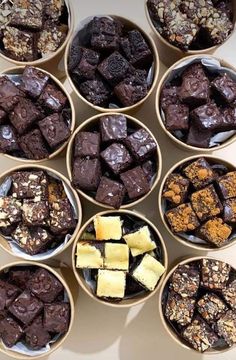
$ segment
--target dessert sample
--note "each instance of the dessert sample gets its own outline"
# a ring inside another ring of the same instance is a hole
[[[147,6],[152,23],[160,35],[172,45],[179,48],[184,51],[193,50],[199,50],[206,49],[213,46],[222,44],[229,36],[233,30],[234,25],[233,20],[233,1],[229,0],[216,1],[214,0],[186,0],[182,1],[178,0],[147,0]]]
[[[123,213],[114,213],[116,214],[100,215],[95,216],[93,220],[84,230],[76,246],[75,263],[79,276],[85,280],[91,291],[96,296],[106,301],[119,301],[129,298],[134,298],[142,294],[148,293],[155,290],[165,270],[163,263],[164,254],[161,242],[154,230],[145,221],[140,219],[135,216]]]
[[[76,34],[72,43],[68,57],[68,70],[71,78],[75,86],[81,95],[89,102],[96,106],[108,108],[119,108],[132,106],[147,96],[153,81],[152,69],[154,66],[154,60],[153,51],[146,36],[139,30],[125,24],[119,19],[108,17],[94,17],[83,29]]]
[[[61,282],[51,273],[46,269],[35,266],[19,266],[12,268],[0,275],[1,301],[0,337],[6,347],[11,348],[14,346],[15,351],[20,353],[22,344],[30,351],[41,350],[52,341],[58,341],[68,330],[70,322],[70,305],[67,299],[68,295]],[[44,297],[40,296],[43,293],[48,295]]]
[[[215,247],[221,247],[227,244],[235,238],[236,208],[236,172],[221,164],[217,164],[215,160],[201,157],[194,159],[182,164],[167,176],[162,192],[162,207],[167,224],[171,231],[178,236],[188,242],[197,243],[202,246]]]
[[[23,170],[15,171],[10,174],[8,178],[3,180],[3,182],[0,186],[3,192],[0,198],[0,233],[5,236],[10,246],[12,242],[24,253],[31,255],[42,254],[50,250],[52,251],[62,244],[65,240],[65,236],[73,233],[75,229],[77,222],[71,203],[65,191],[62,181],[55,178],[50,175],[45,171],[38,169],[30,168]]]
[[[72,121],[70,104],[66,95],[48,75],[39,69],[30,66],[26,66],[22,74],[16,77],[9,75],[4,75],[0,77],[0,93],[1,97],[0,104],[0,152],[21,158],[36,160],[46,159],[66,142],[67,142],[71,134],[71,126]]]
[[[161,90],[160,99],[160,112],[164,126],[176,139],[191,146],[199,148],[210,148],[218,146],[231,137],[236,129],[236,114],[235,110],[236,92],[236,82],[235,77],[225,69],[221,73],[218,69],[209,71],[199,60],[189,65],[185,66],[183,71],[181,71],[164,84]]]
[[[136,124],[130,119],[124,115],[112,114],[100,116],[96,121],[84,128],[76,134],[72,148],[73,152],[71,158],[72,182],[75,188],[80,190],[100,203],[117,209],[122,206],[136,200],[149,193],[156,178],[158,170],[157,145],[156,141],[148,131]]]
[[[163,291],[162,298],[162,308],[165,320],[170,327],[185,344],[200,352],[225,349],[236,343],[236,324],[235,301],[233,300],[235,296],[235,285],[236,271],[228,264],[218,260],[209,258],[203,258],[200,260],[196,260],[177,267],[170,277]]]
[[[49,56],[62,46],[67,36],[69,28],[69,15],[67,6],[64,0],[57,1],[53,0],[6,0],[0,4],[1,17],[0,26],[1,37],[0,46],[0,51],[9,58],[18,61],[31,62]]]

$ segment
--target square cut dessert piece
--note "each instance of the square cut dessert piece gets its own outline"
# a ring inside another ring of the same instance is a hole
[[[49,20],[44,22],[42,31],[40,32],[37,43],[37,49],[38,53],[40,53],[42,57],[44,57],[51,53],[56,51],[63,43],[66,38],[66,35],[68,30],[68,26],[66,24],[62,24],[56,25],[58,24],[54,22]]]
[[[162,195],[163,198],[168,201],[175,206],[179,205],[185,201],[187,197],[189,188],[190,181],[181,175],[177,173],[171,173],[166,180],[163,190]]]
[[[26,343],[30,348],[34,350],[38,350],[45,346],[51,339],[49,332],[44,329],[43,324],[42,316],[40,314],[25,330],[25,339]]]
[[[73,211],[72,206],[68,198],[64,199],[61,199],[58,201],[51,204],[50,211],[50,230],[55,234],[66,234],[70,232],[75,229],[76,225],[76,220],[75,220]]]
[[[210,140],[212,136],[212,134],[211,130],[201,129],[195,124],[191,122],[189,129],[188,136],[187,134],[187,139],[186,143],[189,145],[200,148],[208,148],[210,144]]]
[[[138,230],[132,233],[129,233],[125,235],[123,235],[123,238],[126,242],[131,251],[132,256],[134,257],[142,254],[146,252],[154,250],[157,246],[154,240],[152,240],[151,234],[148,226],[143,226]]]
[[[210,219],[205,223],[203,224],[199,230],[199,236],[204,239],[220,248],[222,246],[226,243],[230,236],[232,231],[232,227],[225,223],[223,221],[221,218],[212,218],[214,219]]]
[[[48,180],[45,173],[42,171],[18,171],[11,174],[12,180],[12,189],[11,189],[13,197],[19,199],[24,199],[31,198],[37,201],[41,200],[45,200],[47,196],[47,192]]]
[[[91,49],[80,47],[79,46],[78,53],[78,57],[79,61],[71,71],[74,76],[78,82],[81,81],[85,80],[94,79],[95,77],[95,73],[100,60],[100,54],[97,52]]]
[[[0,311],[1,311],[9,307],[10,305],[19,294],[20,293],[20,289],[16,286],[12,284],[10,284],[2,280],[0,280]]]
[[[234,310],[236,310],[236,280],[232,280],[222,291],[222,294],[225,300],[230,307]]]
[[[178,95],[179,87],[175,86],[166,85],[166,86],[162,88],[161,92],[160,101],[160,106],[165,112],[169,105],[175,105],[180,104],[180,99],[179,101]]]
[[[55,112],[59,112],[63,109],[66,104],[67,100],[67,98],[62,91],[58,89],[55,85],[51,84],[47,84],[45,88],[43,90],[38,100],[39,104],[45,107],[50,111]]]
[[[12,347],[20,340],[24,333],[23,328],[19,325],[17,321],[15,321],[12,317],[8,316],[2,320],[1,321],[1,338],[3,342],[6,346],[10,348]]]
[[[212,290],[216,290],[216,291],[224,289],[229,279],[229,277],[231,269],[230,265],[224,262],[218,260],[212,259],[203,258],[201,262],[201,285],[206,288]]]
[[[38,120],[39,120],[42,115],[38,109],[31,100],[23,98],[22,97],[9,115],[9,118],[11,123],[20,135],[24,133],[27,130]]]
[[[231,20],[229,19],[227,14],[221,11],[216,8],[212,8],[212,10],[207,19],[205,24],[204,25],[204,29],[206,29],[207,33],[207,37],[209,37],[211,41],[214,45],[221,44],[227,39],[231,32],[233,28],[233,25]]]
[[[124,140],[127,136],[127,120],[125,116],[123,115],[105,115],[101,117],[99,121],[100,125],[100,131],[102,139],[102,142],[117,141],[115,140],[119,141]]]
[[[123,144],[117,143],[113,143],[103,151],[100,154],[100,155],[104,162],[107,166],[115,175],[119,175],[122,171],[124,171],[128,168],[129,168],[133,161],[133,160],[129,152]]]
[[[13,110],[13,109],[20,99],[21,97],[25,97],[25,95],[10,79],[6,76],[1,76],[0,79],[0,105],[2,109],[6,112]]]
[[[45,139],[48,145],[53,149],[55,148],[66,141],[70,136],[71,132],[69,128],[65,123],[62,116],[57,113],[48,116],[39,122],[38,124],[43,136]]]
[[[49,152],[47,148],[41,133],[39,129],[36,128],[29,132],[19,138],[19,142],[20,146],[24,153],[26,157],[26,158],[30,159],[37,160],[45,159],[49,157]]]
[[[227,173],[227,174],[220,177],[217,181],[219,187],[223,198],[225,199],[229,199],[235,197],[236,197],[236,171],[234,171]]]
[[[88,101],[97,106],[107,106],[110,96],[110,91],[108,86],[102,79],[98,78],[93,80],[88,80],[80,84],[79,89],[81,93],[85,98]]]
[[[145,98],[148,92],[148,88],[146,78],[137,71],[134,75],[130,75],[128,76],[122,81],[117,85],[114,88],[114,92],[116,96],[120,102],[123,106],[128,107],[133,105]]]
[[[6,52],[9,56],[15,60],[20,61],[33,61],[37,59],[37,46],[36,48],[37,37],[36,33],[24,30],[21,30],[7,25],[3,32],[4,34],[3,40],[4,48]]]
[[[121,42],[121,47],[123,52],[125,56],[130,62],[134,67],[141,68],[145,68],[146,66],[150,66],[153,58],[152,53],[145,39],[139,30],[132,30],[128,32],[128,36],[122,39]]]
[[[41,30],[43,22],[43,5],[41,0],[14,0],[11,16],[10,23],[8,23],[12,26],[17,27],[21,27],[32,30],[37,30],[37,31]]]
[[[122,205],[126,190],[125,189],[124,185],[117,181],[113,180],[110,179],[104,176],[103,175],[99,184],[96,195],[95,200],[101,203],[116,208],[114,209],[119,209]]]
[[[183,0],[185,1],[180,1],[180,9],[182,13],[186,14],[188,18],[192,20],[194,24],[198,25],[202,25],[205,24],[206,20],[211,13],[211,11],[213,7],[213,2],[210,0],[205,0],[201,1],[197,0],[191,0],[191,2],[188,0]],[[201,64],[197,64],[195,65],[199,65]]]
[[[100,243],[94,242],[80,241],[77,243],[76,254],[76,266],[77,268],[86,269],[95,269],[104,268],[103,264],[104,262],[103,258],[104,250],[104,245]]]
[[[105,80],[113,86],[117,85],[119,83],[123,80],[124,80],[128,73],[130,73],[131,67],[130,63],[117,51],[115,51],[101,62],[98,66],[98,70]]]
[[[229,346],[233,346],[236,342],[236,312],[232,310],[228,310],[217,322],[217,329],[219,336],[223,337],[226,342]]]
[[[94,191],[96,191],[99,185],[102,173],[101,170],[101,164],[99,159],[97,158],[92,159],[85,157],[87,158],[79,158],[79,157],[75,159],[73,166],[72,179],[73,177],[73,184],[83,190]]]
[[[146,194],[150,191],[150,185],[144,172],[141,166],[137,166],[137,167],[131,169],[127,171],[120,174],[120,177],[123,182],[126,189],[128,193],[129,198],[133,200],[138,198]]]
[[[117,270],[121,270],[128,271],[129,267],[129,249],[127,245],[126,244],[110,243],[105,243],[104,266],[106,269]]]
[[[166,270],[164,266],[157,260],[149,254],[145,254],[144,256],[138,265],[133,269],[132,274],[133,278],[137,281],[145,288],[150,291],[154,290],[160,278]]]
[[[121,36],[123,26],[120,22],[113,19],[110,19],[106,17],[94,17],[92,21],[91,21],[89,25],[89,29],[91,34],[91,47],[99,51],[111,51],[115,50],[119,48],[120,34]]]
[[[192,297],[196,295],[199,288],[200,282],[200,274],[198,269],[193,267],[193,266],[186,264],[184,265],[179,265],[172,275],[171,280],[171,288],[173,288],[173,290],[184,298],[187,297]]]
[[[165,215],[169,224],[171,228],[171,231],[175,233],[183,232],[187,232],[195,230],[199,225],[199,222],[197,217],[190,203],[184,203],[186,204],[182,204],[175,208],[167,211]]]
[[[226,73],[224,73],[224,74],[217,77],[211,82],[211,86],[216,90],[227,103],[231,103],[235,101],[236,99],[236,82]]]
[[[70,308],[69,304],[64,302],[64,303],[60,302],[62,303],[57,303],[45,304],[44,307],[44,316],[43,325],[45,330],[50,332],[53,333],[57,333],[62,334],[66,332],[68,330],[70,317]]]
[[[190,107],[195,107],[203,105],[207,103],[209,99],[210,95],[210,90],[209,81],[207,78],[203,79],[200,79],[196,77],[192,76],[186,76],[188,77],[183,77],[182,84],[179,89],[178,94],[179,98],[183,103],[192,106]]]
[[[8,125],[3,125],[1,126],[0,127],[0,152],[7,153],[12,153],[21,149],[19,147],[17,135],[15,130],[12,126]]]
[[[165,113],[165,125],[167,129],[167,130],[171,131],[184,130],[188,130],[189,126],[189,107],[183,104],[171,104],[166,108]]]
[[[46,201],[39,201],[35,202],[31,200],[27,199],[26,198],[23,202],[22,210],[23,222],[28,226],[35,226],[46,225],[46,221],[49,217],[49,211],[48,202]]]
[[[100,142],[101,144],[100,138],[100,134],[98,133],[89,132],[85,131],[82,131],[77,134],[75,138],[74,151],[74,156],[77,157],[84,157],[88,156],[91,158],[95,158],[99,157],[100,149]]]
[[[48,200],[49,204],[51,204],[55,202],[57,202],[61,199],[66,199],[67,197],[64,187],[62,182],[55,179],[50,178],[49,183],[47,188],[48,190]]]
[[[124,298],[125,293],[126,281],[126,276],[125,272],[121,271],[111,270],[103,270],[99,269],[98,271],[97,284],[96,294],[98,297],[107,298],[121,299]]]
[[[201,222],[202,221],[203,221],[220,214],[223,208],[219,198],[217,194],[213,185],[209,185],[208,187],[202,189],[195,192],[191,195],[191,203],[193,208],[197,215]]]
[[[154,154],[157,148],[157,145],[154,139],[149,133],[148,131],[142,128],[138,130],[130,135],[125,139],[125,143],[133,156],[134,156],[137,161],[143,161],[147,158]]]
[[[26,286],[28,281],[32,275],[32,274],[31,270],[27,269],[25,269],[19,266],[20,267],[16,267],[12,268],[11,269],[8,274],[9,277],[8,278],[10,283],[15,285],[22,290],[25,290]]]
[[[194,63],[185,68],[185,69],[182,74],[182,78],[185,78],[192,77],[196,78],[200,80],[206,80],[207,78],[206,73],[205,73],[203,65],[200,63]]]
[[[120,240],[122,236],[122,222],[120,216],[96,216],[94,219],[94,224],[96,235],[96,240]]]
[[[169,292],[165,310],[165,315],[170,321],[174,321],[175,322],[181,326],[185,326],[190,323],[191,323],[194,313],[196,300],[194,298],[188,297],[183,297],[173,291]]]
[[[30,66],[26,66],[22,75],[21,80],[20,89],[23,91],[29,96],[35,99],[39,97],[47,84],[49,79],[49,75],[48,75],[42,71],[39,70],[34,67]]]
[[[201,157],[187,166],[183,170],[184,175],[188,178],[196,189],[199,189],[208,185],[214,181],[215,179],[215,175],[213,170],[209,163],[205,159]]]
[[[212,101],[205,104],[194,109],[190,114],[190,116],[192,120],[200,129],[205,130],[205,129],[213,131],[224,131],[224,127],[229,125],[226,122],[225,124],[222,114],[220,110],[214,101]]]
[[[207,293],[197,301],[197,309],[200,314],[209,324],[213,323],[214,324],[227,310],[228,309],[226,305],[221,299],[220,297],[213,293]]]
[[[0,228],[5,228],[11,225],[11,224],[15,224],[21,221],[21,214],[22,216],[21,205],[22,205],[20,201],[10,196],[5,196],[7,197],[0,197]]]

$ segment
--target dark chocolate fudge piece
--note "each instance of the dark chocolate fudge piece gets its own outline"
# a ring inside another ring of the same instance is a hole
[[[193,193],[191,196],[191,202],[192,206],[198,217],[201,221],[203,221],[211,217],[213,217],[220,214],[223,208],[219,198],[217,194],[213,185],[209,185],[209,186],[198,191]]]
[[[232,231],[232,227],[225,223],[223,221],[221,218],[213,218],[204,223],[199,230],[199,236],[204,239],[216,246],[219,247],[223,246],[230,236]]]
[[[150,66],[153,58],[152,53],[146,41],[140,31],[136,30],[133,30],[128,32],[127,37],[122,39],[121,42],[121,48],[125,56],[130,62],[133,66],[140,68],[147,67],[145,66]]]
[[[37,270],[36,271],[28,283],[28,287],[31,292],[38,298],[44,302],[46,302],[50,303],[54,301],[58,295],[62,292],[63,288],[63,286],[59,280],[53,275],[46,270],[42,268],[41,268]]]
[[[58,24],[53,21],[48,20],[44,22],[42,31],[40,32],[39,37],[37,43],[37,50],[39,54],[43,57],[48,55],[57,50],[63,43],[65,41],[68,30],[68,26],[64,24]]]
[[[90,80],[86,81],[81,84],[80,83],[79,90],[80,90],[82,94],[87,100],[88,101],[97,106],[106,106],[110,97],[110,92],[108,87],[103,81],[99,79],[94,79],[96,80]]]
[[[115,94],[123,106],[131,106],[142,100],[147,94],[148,93],[148,89],[146,81],[141,78],[136,74],[137,75],[132,75],[127,77],[121,82],[117,85],[115,86],[114,91]]]
[[[84,190],[87,190],[92,191],[97,190],[102,174],[100,160],[98,159],[76,158],[73,165],[73,173],[72,171],[73,184]]]
[[[225,222],[230,222],[235,223],[236,221],[236,198],[232,198],[227,200],[223,203],[224,209],[224,213],[223,217]]]
[[[232,310],[228,310],[218,321],[217,324],[217,329],[219,336],[223,337],[227,344],[230,346],[234,345],[236,342],[236,312]]]
[[[69,200],[66,198],[67,199],[62,199],[56,202],[51,205],[50,214],[50,229],[53,233],[58,234],[65,234],[75,229],[76,225],[76,221],[74,218],[73,210]]]
[[[229,19],[227,14],[215,8],[212,8],[212,10],[207,19],[205,24],[203,26],[207,33],[211,41],[214,45],[220,44],[224,42],[232,31],[233,27],[233,23]]]
[[[2,280],[0,280],[0,310],[3,310],[7,308],[14,300],[19,294],[20,291],[19,288],[14,285],[8,283]]]
[[[6,196],[4,197],[0,197],[0,228],[4,228],[9,226],[9,225],[17,223],[21,221],[21,213],[22,215],[21,206],[21,202],[11,196]]]
[[[224,130],[224,125],[222,117],[220,110],[214,102],[212,101],[193,110],[190,114],[191,117],[197,126],[204,130],[205,129],[211,130],[218,131]]]
[[[39,201],[35,202],[31,200],[27,199],[23,200],[22,212],[23,218],[23,222],[28,226],[37,226],[46,225],[46,220],[47,220],[49,216],[49,212],[48,203],[45,201]]]
[[[221,192],[223,198],[226,199],[236,197],[236,171],[234,171],[227,173],[227,174],[220,177],[217,182]]]
[[[210,165],[205,158],[201,157],[193,162],[183,169],[183,172],[185,175],[191,182],[196,189],[199,189],[208,185],[214,181],[215,179],[215,175],[213,170]]]
[[[70,317],[70,308],[68,303],[53,303],[49,304],[45,304],[44,309],[44,329],[45,329],[50,332],[55,333],[64,333],[68,330]]]
[[[30,99],[21,98],[18,103],[14,108],[12,112],[9,114],[9,118],[11,123],[16,129],[18,133],[20,135],[24,133],[28,128],[32,126],[33,123],[40,119],[42,115],[39,110]]]
[[[12,180],[12,196],[18,199],[33,198],[38,201],[45,199],[47,195],[47,191],[48,181],[46,175],[43,171],[38,171],[34,170],[32,171],[17,171],[11,174]]]
[[[221,129],[222,131],[226,131],[235,130],[236,128],[236,110],[235,106],[234,108],[227,107],[222,110],[221,109],[222,119]]]
[[[229,279],[229,276],[231,268],[230,265],[218,260],[212,259],[203,258],[201,261],[201,284],[202,286],[211,290],[220,290],[224,289]]]
[[[48,331],[43,327],[43,323],[42,316],[40,315],[25,329],[25,341],[27,345],[30,349],[36,350],[40,349],[46,345],[51,339],[51,337]]]
[[[203,130],[198,128],[195,124],[191,123],[187,137],[187,139],[186,143],[189,145],[200,148],[208,148],[210,143],[211,135],[212,137],[212,132],[209,130],[205,129]]]
[[[4,35],[3,40],[4,48],[7,55],[13,59],[19,61],[33,61],[37,59],[37,50],[36,45],[37,37],[35,33],[28,31],[24,30],[20,30],[14,27],[7,26],[5,30],[3,31]]]
[[[11,16],[10,23],[11,26],[17,27],[21,27],[32,30],[41,30],[43,21],[43,5],[41,0],[14,0]]]
[[[191,322],[194,312],[195,308],[195,304],[196,300],[194,298],[188,297],[183,297],[173,291],[168,294],[168,297],[165,310],[165,316],[171,321],[173,321],[182,326],[185,326]]]
[[[98,70],[107,82],[114,86],[121,82],[123,80],[124,80],[128,73],[130,72],[131,66],[129,63],[119,52],[116,51],[110,55],[101,62],[98,66]]]
[[[199,222],[195,213],[190,203],[184,203],[186,204],[182,204],[177,207],[166,212],[165,215],[169,224],[171,228],[172,232],[176,233],[181,232],[187,232],[195,230],[199,225]]]
[[[129,152],[123,144],[117,143],[113,143],[103,151],[102,151],[100,155],[104,162],[110,169],[110,170],[114,172],[115,175],[117,175],[129,168],[133,161],[133,160]]]
[[[179,97],[182,102],[193,107],[199,106],[207,103],[209,99],[210,94],[210,90],[209,81],[206,77],[206,79],[200,79],[196,77],[192,76],[187,76],[189,77],[184,77],[182,81],[182,84],[179,89],[178,94]]]
[[[150,185],[148,182],[144,172],[140,166],[138,166],[121,174],[120,175],[121,180],[122,180],[127,191],[130,199],[135,199],[140,197],[148,193],[150,189]]]
[[[142,128],[137,131],[133,133],[125,139],[125,143],[131,152],[134,157],[139,161],[144,161],[144,160],[155,152],[157,148],[157,145],[154,139],[149,133],[148,131]]]
[[[11,348],[14,345],[18,342],[23,335],[24,332],[22,328],[14,319],[9,316],[8,316],[2,320],[1,323],[1,338],[3,342],[6,346]]]
[[[13,269],[12,267],[8,274],[9,281],[18,287],[24,291],[30,278],[32,274],[32,272],[28,269],[20,267],[14,267]]]
[[[222,291],[222,294],[225,300],[230,306],[233,310],[236,310],[236,280],[234,280],[228,284]]]
[[[43,138],[41,133],[39,129],[34,129],[19,138],[19,144],[24,153],[26,157],[26,158],[31,159],[38,160],[45,159],[49,157],[49,153],[47,149]]]
[[[219,76],[212,81],[211,84],[214,89],[219,93],[226,102],[231,103],[236,100],[236,83],[227,73],[223,73],[225,74]]]
[[[197,78],[200,80],[207,80],[207,77],[205,73],[204,68],[202,64],[198,62],[199,63],[194,63],[186,67],[182,74],[182,78],[188,77],[192,77]]]
[[[45,118],[38,123],[40,129],[44,137],[48,144],[51,148],[54,148],[58,146],[64,142],[69,138],[71,133],[69,128],[66,125],[62,117],[62,116],[57,113],[55,113]]]
[[[185,178],[179,174],[175,173],[171,173],[166,180],[163,190],[162,195],[163,198],[167,200],[172,204],[174,205],[178,205],[182,203],[186,200],[188,194],[189,186],[190,183],[188,179]]]
[[[174,272],[171,278],[171,288],[173,288],[173,290],[184,298],[187,297],[192,297],[196,295],[198,291],[200,283],[200,274],[197,268],[195,268],[190,265],[186,264],[187,265],[179,265],[175,271]]]
[[[122,31],[122,27],[121,23],[113,19],[110,19],[106,17],[94,17],[92,21],[90,22],[89,26],[91,34],[91,46],[95,49],[101,51],[111,51],[115,50],[119,48],[120,35]]]
[[[45,73],[34,67],[30,66],[26,66],[22,75],[20,88],[29,96],[33,98],[38,98],[41,94],[48,82],[49,78],[49,76]]]
[[[11,111],[18,102],[20,98],[25,96],[23,92],[6,76],[1,76],[0,79],[0,106],[7,112]]]
[[[7,113],[2,109],[0,107],[0,124],[4,123],[4,121],[5,121],[7,117]]]
[[[47,84],[43,91],[42,92],[39,98],[39,104],[45,107],[49,110],[53,112],[60,112],[63,108],[67,102],[67,98],[62,91],[58,89],[55,85],[51,84]]]
[[[165,111],[169,105],[176,105],[180,103],[178,96],[179,87],[175,86],[165,86],[161,91],[160,100],[160,104],[161,108]]]
[[[4,153],[11,153],[15,151],[18,151],[19,149],[18,141],[16,133],[13,127],[9,125],[4,125],[0,126],[0,151]]]
[[[225,303],[216,294],[212,293],[207,293],[197,301],[197,309],[201,316],[209,323],[215,323],[227,310],[228,309]]]
[[[180,130],[187,130],[189,126],[189,107],[183,104],[171,104],[166,108],[165,113],[165,125],[167,129],[167,130],[171,131]]]
[[[99,63],[100,58],[100,54],[97,52],[93,50],[85,48],[80,47],[78,51],[80,51],[80,59],[76,66],[73,68],[72,73],[75,77],[77,81],[81,81],[85,80],[94,79],[96,70]]]
[[[100,131],[102,139],[102,142],[105,142],[117,140],[124,140],[127,136],[127,120],[125,116],[123,115],[105,115],[101,117],[100,118]]]
[[[103,176],[99,184],[96,195],[95,200],[103,204],[113,207],[117,209],[122,205],[125,193],[125,187],[120,183],[116,181],[110,179],[104,176]]]
[[[77,134],[75,138],[74,149],[74,156],[77,157],[84,157],[88,156],[91,158],[95,158],[99,157],[100,149],[100,134],[91,132],[82,131]]]

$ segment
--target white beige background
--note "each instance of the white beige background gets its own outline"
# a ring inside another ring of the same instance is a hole
[[[161,325],[157,307],[158,296],[139,306],[125,310],[116,309],[101,305],[91,299],[81,290],[78,295],[76,306],[76,315],[73,330],[63,347],[49,357],[50,360],[119,360],[169,359],[182,360],[192,360],[208,357],[203,355],[183,349],[170,338]],[[115,14],[127,17],[137,23],[151,34],[151,30],[145,17],[144,6],[144,0],[71,0],[77,23],[86,16],[98,14]],[[156,136],[161,147],[163,158],[163,174],[177,161],[191,154],[177,149],[170,140],[166,138],[157,123],[154,108],[154,94],[140,110],[132,114],[149,126]],[[160,221],[157,206],[157,200],[158,186],[156,191],[144,202],[138,206],[137,210],[143,213],[157,225],[162,234],[168,249],[170,264],[178,258],[188,255],[198,255],[199,251],[194,253],[187,248],[175,242],[167,233]],[[217,51],[217,55],[236,65],[235,49],[236,33],[228,42]],[[96,113],[73,96],[77,112],[77,123],[79,124]],[[215,155],[223,157],[236,165],[236,143],[221,151],[216,151]],[[227,261],[236,266],[236,246],[227,250],[218,252],[216,256]],[[218,360],[236,360],[236,348],[221,355],[211,355],[211,359]],[[47,164],[66,174],[65,157],[62,157],[55,161],[47,162]],[[88,202],[83,201],[84,221],[91,215],[97,212],[100,208],[92,207]],[[1,171],[7,170],[18,163],[8,160],[0,156]],[[0,249],[0,261],[1,265],[15,259]],[[71,248],[56,260],[62,260],[70,264]],[[0,71],[10,66],[10,64],[0,60]],[[70,274],[71,283],[76,291],[77,286],[72,274]],[[0,355],[0,360],[7,360],[8,356]],[[165,66],[161,66],[161,75],[165,69]],[[50,263],[55,266],[55,261]]]

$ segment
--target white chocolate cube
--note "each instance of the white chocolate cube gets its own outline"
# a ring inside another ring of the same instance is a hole
[[[96,235],[96,240],[120,240],[122,236],[122,224],[121,220],[119,216],[96,216],[94,220],[94,224]]]
[[[76,257],[76,266],[77,268],[81,268],[96,269],[103,268],[103,257],[100,249],[96,247],[93,243],[85,242],[78,242],[77,246]]]
[[[156,243],[151,239],[151,235],[148,226],[144,226],[137,231],[136,232],[124,235],[123,237],[129,247],[131,251],[132,256],[137,256],[147,252],[155,249],[156,247]]]
[[[105,250],[104,267],[108,269],[111,269],[128,271],[129,267],[129,249],[127,245],[126,244],[114,243],[105,243]]]
[[[98,270],[97,287],[97,291],[96,293],[98,297],[117,298],[123,298],[125,294],[126,275],[124,271],[103,270]]]

